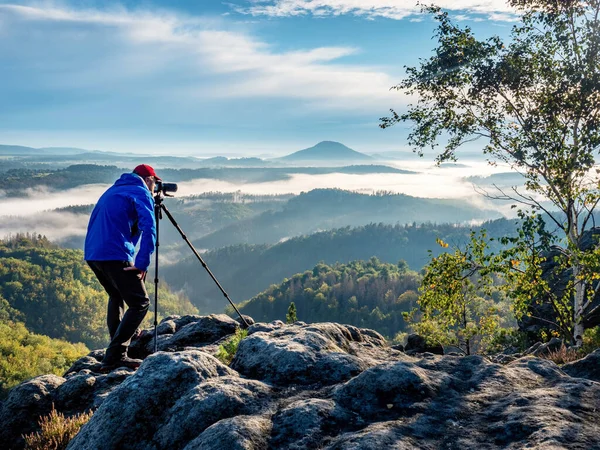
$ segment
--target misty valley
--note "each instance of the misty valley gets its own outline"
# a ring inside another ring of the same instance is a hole
[[[287,157],[269,161],[256,158],[209,158],[149,157],[142,160],[155,164],[163,180],[179,183],[181,192],[163,202],[236,304],[266,321],[286,319],[284,312],[293,301],[302,320],[315,321],[338,318],[358,326],[370,326],[391,338],[408,327],[401,315],[415,306],[419,272],[429,259],[428,251],[440,253],[436,238],[462,245],[468,240],[471,227],[483,225],[492,232],[502,236],[514,232],[514,221],[505,219],[492,202],[484,206],[461,198],[421,197],[376,188],[371,180],[384,176],[425,178],[426,174],[356,152],[338,143],[326,142]],[[61,316],[56,308],[51,316],[53,328],[43,324],[36,300],[28,299],[37,288],[26,285],[12,269],[2,274],[2,296],[8,308],[34,332],[94,347],[107,342],[101,323],[103,294],[83,263],[81,250],[90,213],[99,194],[141,158],[103,152],[89,152],[72,149],[30,149],[0,145],[3,205],[7,208],[0,213],[0,233],[6,240],[5,267],[24,257],[31,270],[49,270],[47,260],[23,255],[50,253],[49,259],[70,260],[65,283],[85,284],[88,294],[79,294],[82,304],[96,304],[88,327]],[[222,295],[190,251],[174,226],[163,218],[160,229],[160,307],[164,303],[164,315],[193,311],[203,314],[230,312]],[[356,189],[314,188],[314,179],[327,176],[333,183],[340,175],[354,176]],[[273,182],[289,182],[290,193],[269,192]],[[264,295],[273,299],[271,307],[259,306]],[[228,182],[229,191],[217,191],[218,182]],[[317,296],[326,308],[315,308],[313,304]],[[305,281],[302,273],[322,274]],[[276,296],[267,293],[276,286],[281,286]],[[452,168],[439,168],[446,178]],[[80,330],[70,336],[63,328]],[[300,276],[290,289],[284,285]],[[361,291],[353,294],[348,283]],[[462,183],[462,173],[452,182]],[[330,291],[321,290],[323,282]],[[72,291],[61,295],[72,297]],[[452,186],[440,186],[442,191]],[[306,179],[292,179],[299,175]]]

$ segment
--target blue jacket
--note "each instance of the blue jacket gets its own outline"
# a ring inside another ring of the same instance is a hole
[[[102,261],[113,260],[134,262],[135,248],[141,236],[140,247],[134,263],[135,267],[145,272],[150,264],[150,257],[155,248],[156,240],[156,229],[154,209],[154,201],[151,193],[140,176],[132,173],[125,173],[100,198],[93,211],[89,221],[85,242],[84,259],[90,261]]]

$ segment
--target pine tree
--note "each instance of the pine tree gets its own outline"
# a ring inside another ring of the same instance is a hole
[[[291,302],[288,308],[288,310],[286,316],[286,323],[288,324],[292,324],[298,320],[297,318],[297,314],[296,307],[294,302]]]

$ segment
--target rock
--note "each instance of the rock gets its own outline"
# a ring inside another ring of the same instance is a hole
[[[212,344],[216,341],[235,332],[239,327],[239,323],[225,314],[212,314],[208,316],[189,315],[179,318],[175,316],[161,322],[157,328],[157,351],[180,351],[186,348],[195,347],[199,348]],[[137,339],[132,341],[128,351],[129,356],[142,359],[154,352],[154,333],[153,329],[144,331]]]
[[[261,409],[263,403],[268,397],[272,389],[267,385],[261,382],[253,380],[245,380],[238,377],[226,376],[216,379],[210,379],[199,384],[179,399],[171,409],[166,423],[155,434],[154,441],[161,448],[180,448],[196,437],[207,428],[220,420],[240,415],[254,414]]]
[[[405,352],[410,355],[421,353],[443,354],[444,350],[441,345],[433,346],[429,346],[426,342],[425,338],[417,334],[410,334],[407,339],[407,343],[404,348]]]
[[[405,450],[425,449],[426,447],[418,445],[418,439],[413,439],[403,434],[402,421],[392,421],[388,422],[376,423],[356,432],[344,433],[332,441],[328,446],[324,447],[325,450],[380,450],[384,449]]]
[[[600,349],[598,349],[591,353],[584,358],[576,361],[562,365],[562,370],[567,374],[573,377],[582,378],[595,381],[600,383]]]
[[[91,372],[88,370],[83,370],[67,379],[56,391],[55,396],[56,408],[64,414],[70,415],[90,410],[96,410],[102,403],[111,391],[121,384],[125,379],[133,374],[133,370],[124,368],[120,368],[105,375]]]
[[[111,448],[147,449],[150,445],[158,423],[164,420],[164,416],[179,399],[207,378],[237,374],[213,357],[199,351],[185,351],[187,352],[166,353],[160,352],[150,356],[145,360],[135,374],[128,378],[108,396],[90,420],[70,443],[68,448],[74,450],[102,449]]]
[[[92,370],[103,354],[95,351],[74,364],[64,379],[51,375],[30,380],[14,388],[0,407],[0,442],[12,449],[23,449],[22,433],[35,431],[38,417],[49,413],[53,402],[58,411],[68,415],[95,409],[94,415],[69,445],[69,450],[110,449],[138,450],[225,449],[439,449],[600,449],[600,382],[600,350],[579,361],[560,367],[550,360],[533,356],[501,355],[504,365],[489,361],[488,357],[418,353],[413,357],[389,347],[378,333],[351,326],[332,323],[285,325],[281,323],[252,325],[254,332],[241,342],[232,369],[205,352],[217,350],[219,344],[232,336],[209,332],[228,320],[217,317],[187,316],[165,320],[161,339],[168,341],[182,331],[193,338],[192,345],[176,352],[160,352],[147,357],[136,372],[124,368],[103,375]],[[541,343],[529,350],[533,353],[544,351]],[[203,322],[206,330],[198,329]]]
[[[253,333],[260,332],[266,332],[268,333],[283,326],[283,322],[282,321],[280,326],[275,326],[271,324],[261,323],[260,322],[252,325],[248,328],[248,335],[255,334]]]
[[[309,448],[317,448],[324,437],[329,434],[336,434],[338,430],[345,428],[354,418],[352,414],[337,405],[333,400],[319,399],[306,399],[293,402],[273,416],[273,424],[272,439],[270,443],[271,447],[279,449],[298,450]]]
[[[343,406],[358,413],[364,417],[373,417],[399,411],[405,412],[421,410],[415,406],[422,402],[436,397],[441,389],[450,384],[450,377],[447,373],[430,371],[419,367],[412,362],[399,362],[380,365],[367,370],[344,384],[336,388],[334,392],[334,399]]]
[[[260,450],[268,448],[268,440],[271,429],[271,421],[265,418],[249,416],[240,416],[232,418],[221,420],[207,429],[201,435],[186,446],[183,450],[223,450],[225,447],[228,450]]]
[[[241,327],[245,327],[246,323],[249,326],[255,324],[255,320],[251,317],[247,315],[242,314],[242,316],[244,320],[242,320],[239,316],[235,318],[235,319]]]
[[[22,383],[11,390],[7,398],[2,404],[0,410],[0,442],[12,446],[9,448],[23,448],[24,442],[22,435],[38,431],[38,419],[50,413],[54,399],[53,395],[57,388],[65,382],[64,378],[53,375],[42,375]]]
[[[201,316],[198,320],[193,321],[178,329],[169,342],[169,346],[174,348],[193,347],[199,347],[209,344],[235,332],[239,327],[238,322],[223,314],[217,315]]]
[[[267,332],[254,332],[245,339],[241,341],[231,367],[248,377],[280,384],[331,384],[349,379],[378,362],[367,355],[361,355],[360,346],[356,345],[349,330],[343,326],[335,324],[318,324],[320,325],[300,326],[290,325]],[[368,339],[362,337],[363,341]]]
[[[560,338],[553,337],[550,341],[539,346],[534,350],[530,353],[525,354],[531,354],[538,357],[545,356],[549,355],[549,354],[558,350],[565,345],[563,340],[559,339]]]
[[[63,377],[68,378],[76,374],[83,370],[86,370],[94,372],[98,372],[100,368],[102,360],[104,356],[104,351],[101,352],[95,351],[77,360],[65,373]]]

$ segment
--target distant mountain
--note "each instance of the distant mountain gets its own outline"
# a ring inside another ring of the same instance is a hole
[[[36,150],[45,154],[66,155],[75,155],[92,152],[95,153],[107,153],[96,150],[88,150],[79,148],[65,147],[43,147]]]
[[[314,146],[288,155],[278,159],[286,161],[329,161],[333,160],[338,161],[344,161],[351,160],[355,161],[360,160],[362,161],[373,160],[371,156],[353,150],[338,142],[330,141],[322,141]]]
[[[34,148],[25,146],[11,145],[0,145],[0,155],[7,156],[31,156],[54,155],[74,155],[89,152],[89,150],[76,148],[58,147]]]
[[[0,155],[5,156],[25,156],[39,154],[38,150],[34,148],[22,146],[12,145],[0,145]]]
[[[262,160],[264,159],[253,157],[229,158],[220,156],[199,160],[203,165],[216,166],[229,166],[227,167],[236,166],[246,166],[261,167],[266,165],[270,165],[273,163]]]

